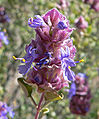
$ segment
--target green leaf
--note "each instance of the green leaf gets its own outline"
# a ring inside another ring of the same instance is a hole
[[[25,79],[22,77],[20,78],[17,79],[17,80],[22,89],[26,95],[27,97],[31,97],[32,90],[32,86],[29,85],[25,83]]]
[[[60,95],[56,92],[55,91],[51,92],[46,91],[44,96],[45,100],[45,103],[43,104],[41,109],[42,109],[50,103],[57,100],[61,100],[65,97],[64,96],[61,92],[61,95]]]
[[[63,99],[64,95],[62,93],[62,96],[55,92],[46,92],[45,95],[45,101],[49,102],[53,102],[54,101]]]

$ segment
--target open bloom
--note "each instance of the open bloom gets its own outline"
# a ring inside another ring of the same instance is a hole
[[[15,113],[13,112],[13,108],[6,105],[8,104],[1,102],[0,103],[0,119],[8,119],[7,115],[8,117],[8,115],[12,118],[14,118]]]
[[[73,81],[75,80],[75,76],[74,72],[69,68],[73,67],[77,66],[76,65],[73,59],[70,58],[70,51],[68,46],[66,46],[66,50],[65,51],[62,47],[61,50],[61,57],[62,67],[64,70],[65,76],[67,76],[68,80]]]
[[[24,75],[29,71],[34,60],[37,56],[35,52],[36,49],[32,49],[32,46],[29,46],[26,51],[26,55],[22,58],[17,58],[14,56],[12,57],[16,60],[21,60],[21,63],[24,63],[24,65],[19,65],[19,69],[18,67],[19,73],[20,73]],[[33,65],[33,67],[34,67],[34,66]]]

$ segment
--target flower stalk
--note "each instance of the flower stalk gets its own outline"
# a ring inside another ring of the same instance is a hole
[[[39,117],[39,115],[41,107],[42,102],[44,97],[44,93],[42,93],[38,106],[37,111],[35,117],[35,119],[38,119]]]
[[[30,95],[31,100],[37,109],[37,105],[33,97],[31,96]]]

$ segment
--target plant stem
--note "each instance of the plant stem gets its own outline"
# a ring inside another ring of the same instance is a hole
[[[31,95],[30,97],[31,99],[36,108],[37,108],[37,105],[33,97]]]
[[[38,106],[36,116],[35,114],[35,119],[38,119],[39,115],[42,102],[44,97],[44,93],[42,93]]]

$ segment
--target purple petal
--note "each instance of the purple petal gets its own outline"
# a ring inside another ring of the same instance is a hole
[[[19,68],[18,69],[20,74],[25,75],[29,70],[31,66],[32,62],[28,62],[30,63],[26,63],[25,65],[19,65]]]
[[[29,18],[28,23],[29,26],[33,28],[38,28],[42,26],[45,26],[46,24],[41,16],[37,15],[35,15],[35,17],[32,21],[31,18]]]
[[[58,26],[59,29],[63,30],[67,28],[67,25],[63,23],[65,22],[60,21],[57,26]]]
[[[3,40],[3,41],[7,46],[9,43],[9,39],[8,41],[7,36],[4,36],[2,40]]]
[[[68,46],[66,46],[66,52],[62,47],[61,50],[61,60],[66,57],[69,57],[70,55],[70,51]]]
[[[9,112],[9,116],[12,118],[14,118],[15,113],[14,112],[10,110]]]
[[[65,59],[64,57],[64,61],[68,66],[73,67],[77,66],[76,65],[74,61],[75,60],[73,60],[69,58],[67,59],[68,58]]]
[[[71,99],[74,94],[75,96],[76,92],[76,84],[73,82],[71,85],[71,87],[69,91],[68,98]]]
[[[65,77],[66,75],[69,81],[74,81],[75,79],[75,75],[73,71],[67,67],[66,66],[65,73]]]

